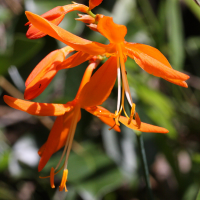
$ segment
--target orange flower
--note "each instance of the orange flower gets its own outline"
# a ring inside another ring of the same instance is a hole
[[[72,11],[76,11],[75,10],[86,13],[89,9],[88,7],[82,4],[74,3],[75,4],[71,4],[63,6],[58,6],[41,15],[41,17],[45,18],[46,19],[52,23],[58,26],[63,19],[65,15],[66,14]],[[29,28],[26,34],[26,37],[30,39],[37,39],[45,36],[46,34],[43,32],[37,29],[31,22],[28,22],[24,25],[29,25]]]
[[[135,105],[132,101],[130,91],[126,74],[125,63],[127,56],[133,58],[140,67],[149,73],[162,78],[175,84],[185,87],[187,87],[187,83],[185,82],[189,77],[189,76],[175,70],[171,66],[168,61],[162,53],[158,50],[150,46],[142,44],[134,43],[130,43],[126,42],[124,38],[127,32],[127,28],[125,26],[116,24],[114,23],[112,18],[101,15],[96,15],[95,20],[99,23],[92,28],[98,31],[107,38],[111,42],[107,46],[99,43],[86,40],[74,35],[39,16],[29,12],[26,12],[27,18],[39,29],[45,33],[61,41],[77,50],[93,55],[98,55],[115,56],[117,61],[118,81],[118,100],[116,116],[119,116],[116,118],[116,122],[118,125],[118,119],[123,109],[128,119],[129,124],[134,116],[140,128],[140,120],[138,115],[135,111]],[[129,103],[132,108],[131,112],[132,114],[129,118],[126,113],[124,107],[124,92],[126,96]],[[122,75],[122,101],[121,98],[121,73]]]
[[[74,49],[68,46],[67,46],[63,48],[58,50],[53,51],[50,53],[36,66],[27,79],[25,83],[26,88],[24,94],[24,98],[28,100],[35,98],[42,93],[57,73],[60,70],[74,67],[94,57],[86,53],[80,52],[78,52],[66,59],[65,58],[68,54],[74,51]]]
[[[33,115],[46,116],[58,116],[53,126],[47,141],[41,148],[39,151],[41,158],[39,163],[38,170],[41,171],[48,161],[53,153],[54,153],[64,146],[65,146],[62,157],[61,157],[60,161],[55,169],[58,168],[65,154],[66,154],[63,175],[64,179],[61,183],[60,190],[64,190],[62,189],[65,188],[67,168],[67,163],[72,143],[76,128],[77,123],[81,117],[81,108],[88,110],[94,115],[98,116],[102,121],[110,126],[115,125],[114,115],[105,109],[97,105],[102,104],[108,97],[111,91],[116,79],[116,58],[111,58],[91,77],[92,72],[97,67],[98,61],[92,62],[87,68],[84,75],[78,91],[76,96],[74,100],[65,104],[38,103],[22,100],[7,96],[4,96],[4,101],[10,106],[16,109],[21,110]],[[112,116],[112,117],[105,120],[105,116],[101,116],[102,111]],[[120,131],[119,126],[113,126],[116,131]],[[54,187],[52,182],[53,178],[51,177],[51,186]],[[55,173],[51,169],[51,176]],[[97,112],[92,112],[94,110]],[[103,78],[105,81],[104,83]]]

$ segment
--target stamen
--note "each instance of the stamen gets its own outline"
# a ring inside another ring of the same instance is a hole
[[[122,110],[122,106],[119,112],[115,111],[115,124],[119,126],[120,126],[119,122],[119,118],[121,114]]]
[[[65,160],[64,165],[64,169],[68,168],[67,167],[68,160],[69,154],[71,150],[73,140],[77,124],[80,113],[80,108],[77,104],[74,108],[74,114],[72,118],[72,123],[70,127],[69,133],[68,133],[70,137],[69,138],[68,146]]]
[[[55,188],[54,181],[54,168],[52,166],[50,173],[50,182],[51,188]]]
[[[135,113],[135,104],[133,103],[132,105],[130,117],[128,121],[128,124],[130,124],[132,120]]]
[[[118,53],[120,58],[120,62],[122,75],[122,79],[124,86],[126,96],[128,101],[130,105],[131,107],[133,103],[132,100],[130,90],[128,83],[126,72],[125,67],[124,60],[120,44],[118,47]]]
[[[118,85],[118,90],[117,105],[117,112],[119,112],[121,100],[121,75],[120,68],[119,59],[119,55],[117,58],[117,71]]]
[[[139,116],[137,112],[135,114],[135,119],[138,126],[139,129],[141,126],[141,121]]]
[[[60,186],[59,187],[59,191],[63,191],[64,187],[65,188],[65,192],[67,192],[68,191],[66,185],[68,173],[68,171],[66,168],[63,172],[63,174]]]

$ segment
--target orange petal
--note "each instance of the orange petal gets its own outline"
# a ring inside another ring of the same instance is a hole
[[[63,19],[65,15],[66,14],[72,11],[78,10],[79,11],[87,13],[88,7],[84,5],[80,4],[70,4],[68,5],[62,6],[58,6],[41,15],[41,17],[45,18],[46,19],[52,23],[56,25],[60,24],[60,23]],[[24,25],[28,25],[29,23],[29,28],[26,34],[26,37],[30,39],[37,39],[45,36],[46,34],[39,30],[29,22]]]
[[[172,68],[168,61],[162,53],[158,50],[157,49],[147,45],[135,43],[127,43],[126,41],[125,46],[127,53],[127,55],[135,60],[138,65],[147,72],[156,76],[166,79],[175,79],[174,83],[178,81],[184,81],[188,79],[189,77],[188,75],[184,74],[173,69]]]
[[[52,155],[56,150],[57,146],[59,142],[61,133],[63,129],[63,125],[64,119],[63,121],[63,116],[59,116],[55,121],[48,138],[46,143],[45,144],[45,148],[42,153],[40,161],[38,167],[38,171],[41,171],[44,167]]]
[[[115,120],[113,120],[114,116],[114,114],[110,112],[106,109],[100,106],[93,106],[95,107],[91,107],[85,108],[85,110],[96,116],[103,122],[114,129],[115,131],[120,132],[122,131],[120,129],[119,126],[116,125]]]
[[[93,56],[83,52],[80,51],[78,52],[73,55],[69,57],[59,65],[58,65],[56,69],[58,70],[72,68],[79,65],[84,62],[92,58]]]
[[[4,96],[4,100],[9,106],[19,110],[24,111],[28,113],[33,115],[44,116],[58,116],[62,115],[66,112],[68,112],[74,107],[70,105],[72,104],[71,103],[63,104],[59,104],[43,103],[39,103],[27,101],[15,98],[5,95]]]
[[[124,42],[124,38],[127,32],[127,30],[126,26],[122,25],[119,25],[113,22],[113,18],[112,17],[102,16],[104,17],[99,17],[99,19],[97,27],[98,31],[103,35],[112,43],[119,43]]]
[[[166,81],[167,79],[167,81],[172,83],[183,87],[188,88],[188,86],[186,82],[184,81],[174,79],[170,79],[164,78]]]
[[[85,71],[85,72],[81,81],[81,84],[80,85],[77,93],[75,99],[78,99],[80,95],[80,93],[82,90],[82,89],[85,85],[85,84],[89,82],[92,75],[93,70],[96,68],[99,63],[98,61],[93,61],[93,62],[89,64]]]
[[[121,116],[120,115],[119,121],[123,124],[129,128],[131,128],[131,129],[143,132],[147,132],[160,133],[167,133],[170,132],[166,129],[161,127],[156,126],[141,122],[140,128],[138,128],[138,126],[135,120],[132,120],[130,124],[128,124],[128,118]]]
[[[100,105],[107,99],[115,83],[117,75],[117,61],[116,57],[110,57],[94,74],[91,78],[89,82],[84,86],[80,94],[80,96],[79,101],[82,108],[87,107],[93,106]]]
[[[41,31],[31,24],[30,23],[29,28],[26,33],[26,37],[29,39],[38,39],[43,37],[47,35],[47,34]],[[64,14],[59,17],[53,20],[51,20],[51,24],[52,23],[56,25],[60,24],[60,23],[63,19],[65,15]]]
[[[44,143],[40,148],[38,151],[38,155],[41,157],[46,147],[46,143]]]
[[[73,51],[74,51],[74,49],[68,46],[61,49],[53,51],[46,56],[32,71],[28,78],[27,79],[25,83],[26,88],[30,82],[43,70],[47,71],[50,67],[50,69],[53,68],[59,64],[63,62],[66,56]]]
[[[56,50],[47,55],[34,69],[29,76],[25,84],[26,88],[24,94],[24,98],[28,100],[35,98],[42,93],[49,84],[54,77],[57,73],[57,66],[64,61],[65,57],[67,54],[67,53],[65,54],[61,48],[60,50]],[[70,47],[67,49],[69,49],[68,54],[69,53],[74,50]]]
[[[95,7],[101,4],[103,0],[89,0],[89,9],[91,10]]]
[[[82,51],[89,54],[93,55],[97,55],[102,54],[109,50],[110,48],[110,46],[109,45],[105,45],[95,42],[90,41],[77,36],[53,24],[47,20],[37,15],[30,12],[26,11],[26,15],[29,20],[34,26],[43,32],[61,41],[70,46],[78,51]]]
[[[45,148],[43,151],[38,167],[38,171],[41,171],[44,167],[52,155],[62,147],[65,145],[68,135],[69,129],[71,122],[73,114],[72,115],[73,111],[69,113],[67,113],[63,116],[61,116],[57,117],[56,121],[55,121],[48,138],[46,143],[45,144]],[[65,123],[64,125],[64,121],[65,119]]]
[[[48,156],[49,157],[47,158],[43,158],[43,160],[46,160],[44,165],[46,165],[46,164],[53,153],[54,153],[61,149],[65,144],[67,139],[69,128],[71,124],[72,117],[73,111],[72,112],[66,113],[65,112],[64,118],[64,122],[63,120],[64,125],[62,125],[62,129],[60,133],[57,129],[57,133],[55,139],[54,147],[50,145],[49,149],[50,148],[51,148],[55,149],[51,152],[54,152],[50,154],[48,154],[48,149],[46,150],[46,146],[48,146],[47,142],[44,143],[40,148],[38,152],[39,156],[42,157],[45,151],[47,151],[47,153],[45,153],[44,157]],[[78,119],[79,122],[81,118],[81,112]],[[50,133],[52,132],[52,135],[54,135],[52,131]],[[50,138],[50,135],[49,136]],[[50,155],[50,157],[49,156]]]

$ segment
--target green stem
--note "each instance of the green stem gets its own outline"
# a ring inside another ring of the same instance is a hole
[[[89,10],[88,9],[87,14],[94,18],[97,16],[93,13],[91,12],[93,11]]]
[[[142,135],[142,133],[141,132],[137,132],[136,134],[139,148],[142,160],[142,165],[144,172],[146,184],[149,197],[149,200],[154,200],[154,198],[152,192],[149,178],[149,174],[147,162],[146,157],[144,146]]]

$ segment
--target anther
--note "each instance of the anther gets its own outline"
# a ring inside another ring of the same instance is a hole
[[[55,188],[54,181],[54,168],[52,166],[50,173],[50,182],[51,188]]]
[[[65,192],[67,192],[68,191],[66,185],[68,173],[68,171],[66,168],[63,172],[63,174],[60,186],[59,187],[59,191],[63,191],[64,187],[65,188]]]
[[[141,125],[141,121],[139,116],[137,112],[135,114],[135,120],[138,127],[140,130]]]
[[[115,125],[116,125],[120,126],[119,122],[119,118],[121,114],[121,109],[119,112],[115,111]]]
[[[133,103],[132,105],[130,117],[128,121],[128,124],[130,124],[132,120],[135,113],[135,104]]]

